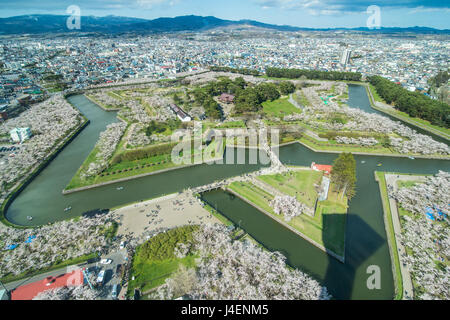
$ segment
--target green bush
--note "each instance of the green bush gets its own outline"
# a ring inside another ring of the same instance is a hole
[[[179,228],[170,230],[164,233],[161,233],[151,239],[139,247],[137,254],[141,262],[142,261],[150,260],[155,261],[160,261],[165,259],[169,259],[174,257],[174,251],[179,243],[183,243],[187,244],[193,242],[193,233],[198,230],[198,226],[186,226]]]
[[[114,165],[123,162],[134,161],[153,157],[161,155],[170,154],[172,150],[178,143],[169,143],[167,144],[163,144],[149,147],[141,149],[133,150],[121,153],[113,157],[111,164]]]

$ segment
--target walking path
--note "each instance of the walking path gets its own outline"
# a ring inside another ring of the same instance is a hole
[[[413,299],[413,286],[410,274],[405,264],[402,260],[406,255],[406,250],[400,240],[401,234],[401,228],[400,217],[398,211],[397,201],[390,197],[388,192],[389,203],[391,211],[396,243],[397,245],[403,284],[403,299],[408,300]],[[397,181],[424,181],[426,177],[403,175],[399,175],[385,174],[386,183],[388,190],[390,189],[396,192],[398,189]]]
[[[289,99],[288,101],[297,108],[303,110],[303,107],[293,98],[293,94],[291,94],[289,95]]]

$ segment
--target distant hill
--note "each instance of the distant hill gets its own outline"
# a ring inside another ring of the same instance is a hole
[[[253,28],[281,31],[353,31],[377,33],[403,33],[442,34],[450,34],[450,30],[441,30],[424,27],[398,28],[384,28],[371,30],[367,28],[355,28],[351,29],[345,28],[321,28],[317,29],[275,25],[263,23],[251,20],[242,20],[238,21],[224,20],[210,16],[206,17],[190,15],[191,16],[181,16],[173,18],[160,18],[152,20],[125,17],[111,16],[100,17],[90,16],[85,16],[81,17],[81,30],[69,30],[66,25],[68,15],[25,15],[13,17],[5,18],[0,18],[0,35],[21,34],[38,34],[53,33],[76,32],[94,32],[110,34],[131,32],[142,33],[155,33],[189,31],[206,31],[218,28],[234,27]]]

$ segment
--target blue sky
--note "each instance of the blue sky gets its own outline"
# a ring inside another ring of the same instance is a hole
[[[0,16],[4,17],[34,13],[45,14],[65,14],[68,5],[79,5],[82,15],[94,15],[99,16],[112,15],[136,17],[151,19],[162,17],[171,17],[190,14],[206,16],[215,16],[219,18],[232,20],[249,19],[267,23],[282,24],[304,27],[355,27],[366,26],[366,22],[369,16],[366,12],[368,6],[377,4],[381,9],[381,26],[388,27],[426,26],[442,29],[450,29],[450,1],[420,0],[400,0],[396,1],[384,0],[37,0],[0,0],[1,9]]]

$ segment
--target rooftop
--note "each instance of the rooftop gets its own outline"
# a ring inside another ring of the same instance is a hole
[[[69,273],[68,273],[55,277],[48,277],[43,280],[24,285],[18,288],[11,292],[11,300],[31,300],[37,296],[40,293],[48,290],[55,289],[67,286],[78,286],[82,285],[84,280],[82,271],[79,269]]]

